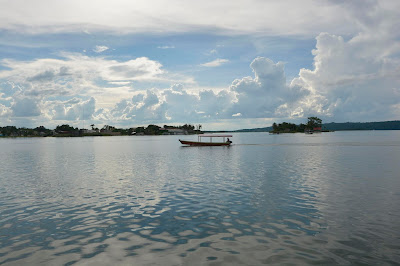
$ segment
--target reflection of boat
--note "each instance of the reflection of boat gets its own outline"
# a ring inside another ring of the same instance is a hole
[[[210,135],[198,135],[198,141],[193,141],[179,140],[183,145],[196,146],[227,146],[231,145],[232,141],[229,140],[229,137],[232,137],[232,135],[216,135],[212,134]],[[213,138],[223,138],[223,141],[221,142],[213,142]],[[202,138],[211,138],[209,139],[210,141],[208,142],[202,141]],[[226,141],[224,140],[227,139]]]

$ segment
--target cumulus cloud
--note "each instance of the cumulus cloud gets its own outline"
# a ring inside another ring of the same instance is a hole
[[[0,72],[0,80],[4,81],[2,88],[2,92],[9,95],[21,94],[27,97],[34,97],[42,99],[47,97],[72,96],[83,94],[89,94],[97,93],[100,95],[106,92],[104,85],[100,86],[98,83],[109,83],[114,87],[113,91],[120,89],[119,93],[123,94],[130,81],[143,82],[164,79],[161,76],[164,72],[160,63],[156,61],[143,57],[121,62],[100,57],[90,57],[79,54],[68,54],[64,53],[62,59],[37,59],[30,61],[20,61],[8,59],[0,60],[0,64],[6,69]]]
[[[389,39],[395,37],[387,34],[385,38],[377,38],[369,33],[361,34],[346,42],[342,37],[324,33],[317,37],[317,49],[313,50],[315,67],[313,70],[305,69],[300,70],[299,77],[292,80],[292,85],[301,87],[310,90],[313,95],[301,103],[305,113],[319,113],[343,121],[349,120],[358,121],[392,119],[398,119],[397,106],[400,101],[400,95],[395,93],[395,89],[400,87],[400,81],[398,77],[400,61],[395,55],[400,52],[400,46],[396,48],[386,45],[397,42]]]
[[[201,66],[208,67],[217,67],[221,65],[229,62],[229,60],[227,59],[215,59],[215,60],[205,63],[201,64]]]
[[[144,122],[149,123],[156,123],[165,120],[165,116],[164,112],[163,103],[161,103],[159,97],[153,91],[147,90],[146,92],[137,94],[130,99],[126,99],[122,100],[113,107],[109,112],[115,121],[119,121],[126,124],[138,123],[140,124]]]
[[[258,57],[251,63],[250,67],[253,69],[254,77],[243,77],[245,78],[235,80],[229,88],[236,93],[237,101],[233,104],[232,109],[235,114],[240,113],[242,117],[252,118],[269,117],[273,117],[278,116],[276,112],[279,107],[285,104],[291,104],[295,102],[309,94],[309,90],[303,88],[298,86],[291,86],[286,84],[286,78],[284,70],[284,64],[281,62],[275,63],[268,58]]]
[[[101,53],[109,49],[110,48],[106,46],[96,45],[94,49],[92,50],[97,53]]]
[[[162,66],[159,62],[142,57],[126,61],[120,61],[112,60],[101,57],[91,57],[78,54],[63,53],[61,59],[35,59],[31,61],[21,61],[9,59],[0,60],[0,65],[4,68],[0,72],[0,100],[2,117],[41,117],[51,120],[73,121],[89,119],[102,119],[111,118],[110,109],[104,109],[100,112],[96,111],[105,105],[111,106],[125,97],[130,97],[135,93],[130,82],[146,82],[164,80]],[[147,101],[151,100],[149,96]]]
[[[93,119],[93,115],[95,111],[95,105],[96,101],[92,96],[89,100],[84,100],[77,98],[73,98],[69,100],[63,101],[45,101],[44,103],[47,116],[54,120],[68,121],[85,120],[89,120]]]

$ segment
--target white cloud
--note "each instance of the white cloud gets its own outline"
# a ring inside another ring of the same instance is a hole
[[[159,62],[143,57],[121,62],[100,57],[90,57],[79,54],[61,54],[65,58],[59,59],[37,59],[30,61],[19,61],[7,59],[0,60],[0,64],[7,69],[0,72],[0,79],[7,81],[10,84],[15,84],[13,90],[18,90],[25,95],[31,97],[70,96],[85,92],[90,93],[98,92],[98,89],[104,91],[104,89],[96,84],[98,81],[110,82],[125,89],[122,85],[126,85],[128,83],[114,83],[117,82],[142,81],[152,81],[162,79],[161,74],[163,74],[162,66]],[[114,91],[119,90],[114,87]]]
[[[144,57],[122,62],[99,57],[90,57],[79,54],[72,54],[64,53],[61,59],[37,59],[30,61],[21,61],[6,59],[0,61],[4,69],[0,71],[0,107],[1,116],[6,118],[17,117],[42,117],[49,120],[74,121],[85,119],[111,119],[110,108],[126,97],[132,97],[135,91],[131,82],[150,82],[166,79],[160,63]],[[150,93],[145,104],[150,105],[153,98]],[[96,112],[102,107],[108,107],[102,111]]]
[[[161,49],[173,49],[176,47],[172,45],[170,46],[166,45],[164,46],[159,46],[156,48]]]
[[[215,59],[215,60],[202,64],[201,65],[201,66],[208,67],[217,67],[221,65],[229,62],[229,60],[225,59]]]
[[[316,48],[313,52],[315,70],[302,69],[298,77],[292,81],[292,86],[298,86],[312,91],[312,96],[300,103],[305,113],[317,113],[331,117],[338,121],[364,121],[392,119],[398,119],[397,106],[400,101],[400,95],[395,93],[394,88],[400,88],[400,81],[398,74],[400,63],[399,53],[400,45],[391,45],[399,42],[391,39],[396,37],[381,31],[380,37],[368,32],[356,36],[346,42],[342,37],[323,33],[318,36]]]
[[[101,53],[109,49],[109,47],[105,46],[96,45],[94,49],[92,50],[97,53]]]
[[[68,121],[85,120],[89,120],[93,119],[93,115],[95,111],[95,106],[96,100],[92,97],[87,100],[83,100],[78,98],[74,98],[70,100],[64,101],[46,101],[44,102],[46,114],[50,119],[55,120]]]
[[[10,108],[5,106],[6,105],[0,104],[0,117],[6,117],[6,118],[11,116],[12,112]]]
[[[323,31],[331,32],[337,34],[354,34],[359,32],[362,28],[354,14],[367,14],[371,11],[378,16],[388,15],[399,21],[400,2],[396,0],[367,1],[317,1],[307,0],[301,1],[291,0],[287,1],[227,0],[214,1],[208,0],[203,1],[155,0],[151,2],[130,1],[124,0],[106,1],[88,0],[83,2],[78,0],[62,1],[43,0],[33,1],[14,0],[14,1],[0,0],[0,28],[34,33],[63,32],[96,32],[103,31],[120,33],[155,32],[189,32],[198,31],[209,32],[212,28],[217,32],[223,31],[227,34],[238,34],[249,33],[253,34],[314,36]]]
[[[254,78],[250,77],[243,77],[245,78],[235,80],[229,88],[236,93],[237,101],[232,105],[232,113],[240,113],[245,118],[267,118],[281,116],[277,112],[278,108],[284,104],[296,102],[310,93],[308,90],[297,86],[288,86],[286,83],[286,78],[284,70],[284,64],[281,62],[275,63],[268,58],[258,57],[250,65],[254,73]]]
[[[156,76],[164,73],[162,66],[159,62],[151,60],[145,57],[141,57],[133,60],[122,62],[114,62],[108,65],[104,70],[103,77],[107,80],[117,81],[126,80],[141,80],[148,79],[150,80],[156,78]]]
[[[120,123],[129,124],[134,124],[132,123],[140,124],[144,122],[149,123],[156,123],[161,121],[166,120],[164,112],[163,103],[161,103],[159,97],[153,92],[148,89],[145,93],[141,93],[134,96],[130,99],[126,99],[122,100],[114,106],[114,108],[110,110],[110,114],[114,121],[120,121]]]

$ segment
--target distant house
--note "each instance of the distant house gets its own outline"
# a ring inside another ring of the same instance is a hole
[[[164,128],[160,128],[159,130],[162,135],[170,135],[173,133],[170,133],[168,129]]]
[[[189,133],[185,130],[176,128],[169,128],[168,131],[171,135],[186,135]]]
[[[321,132],[322,131],[322,127],[314,127],[313,130],[315,132]]]
[[[93,134],[98,133],[98,130],[87,129],[83,129],[83,133],[86,134]]]
[[[79,130],[76,130],[72,131],[57,131],[56,133],[60,135],[73,136],[79,136],[80,133]]]

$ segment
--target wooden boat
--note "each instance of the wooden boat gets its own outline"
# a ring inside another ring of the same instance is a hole
[[[213,134],[209,135],[198,135],[198,141],[188,141],[179,139],[180,143],[184,145],[195,146],[230,146],[232,142],[232,141],[229,140],[229,137],[232,137],[232,135],[216,135]],[[222,142],[214,141],[213,143],[213,138],[223,138],[223,140]],[[202,138],[210,138],[210,141],[208,142],[202,141]],[[227,141],[225,141],[225,138],[227,138]]]

